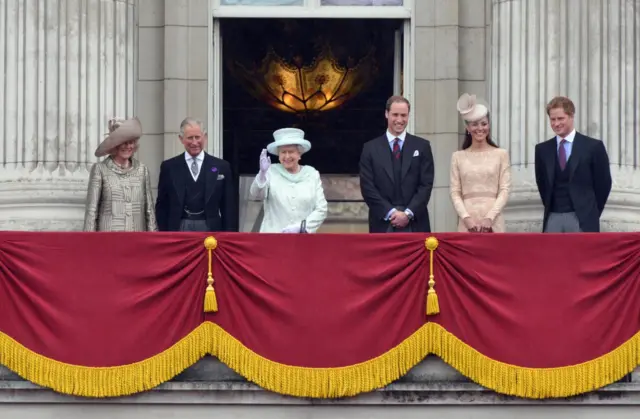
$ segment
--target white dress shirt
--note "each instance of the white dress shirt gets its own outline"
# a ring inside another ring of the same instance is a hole
[[[404,131],[399,135],[397,137],[393,135],[387,130],[386,135],[388,141],[391,149],[393,152],[393,144],[396,138],[400,139],[398,143],[399,145],[401,151],[406,137],[406,130]]]
[[[185,157],[186,163],[191,174],[195,182],[197,179],[201,171],[202,166],[204,158],[204,151],[201,151],[198,155],[194,157],[189,154],[190,153],[185,152]],[[195,176],[191,170],[191,166],[194,159],[196,160],[196,163],[198,167],[198,174],[196,175]]]

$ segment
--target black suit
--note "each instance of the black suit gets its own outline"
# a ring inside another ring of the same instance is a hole
[[[208,231],[238,231],[238,213],[235,196],[235,188],[229,163],[205,153],[199,175],[205,177],[204,209]],[[156,204],[156,217],[160,231],[180,231],[181,221],[184,216],[185,200],[188,182],[192,181],[184,153],[162,162],[160,170],[158,190],[158,196]]]
[[[412,232],[430,232],[430,221],[427,206],[432,190],[434,179],[434,164],[432,152],[429,141],[412,135],[407,134],[401,150],[401,161],[400,184],[395,184],[392,155],[389,141],[386,135],[377,138],[366,143],[363,147],[360,162],[360,183],[362,195],[369,208],[369,232],[374,233],[382,233],[387,232],[390,222],[385,220],[391,208],[408,209],[415,215],[410,224]],[[400,206],[396,201],[400,199]]]
[[[565,170],[569,170],[569,182],[568,189],[570,199],[582,232],[600,232],[600,218],[611,190],[612,182],[608,156],[603,142],[576,132],[571,151]],[[537,144],[535,148],[535,164],[536,182],[544,208],[543,232],[545,230],[553,202],[554,194],[554,182],[557,171],[558,153],[558,145],[556,136],[544,142]]]

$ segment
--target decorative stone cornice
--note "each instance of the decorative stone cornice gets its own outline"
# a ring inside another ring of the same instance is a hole
[[[350,398],[335,399],[314,399],[289,397],[266,391],[246,381],[214,358],[205,358],[169,382],[163,384],[152,390],[127,397],[108,399],[88,399],[62,395],[27,382],[0,366],[0,403],[18,403],[37,404],[41,403],[68,404],[96,403],[105,404],[181,404],[186,405],[197,404],[220,405],[236,404],[245,405],[341,405],[345,406],[390,405],[596,405],[640,405],[640,371],[630,375],[633,381],[616,383],[597,391],[567,399],[531,400],[500,395],[471,382],[436,357],[430,357],[415,367],[403,378],[379,390]]]

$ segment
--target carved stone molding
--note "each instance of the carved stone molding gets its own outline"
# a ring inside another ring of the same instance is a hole
[[[621,232],[640,231],[640,171],[627,167],[612,166],[611,170],[613,182],[612,190],[601,219],[601,230],[608,232]],[[511,192],[508,206],[504,211],[507,230],[513,232],[540,232],[542,228],[543,209],[535,181],[534,168],[532,164],[527,167],[512,167],[512,173],[514,186]]]
[[[75,1],[53,0],[41,1],[3,0],[0,4],[0,67],[0,142],[0,229],[64,230],[77,228],[83,217],[87,181],[90,168],[98,159],[94,157],[94,151],[106,132],[108,119],[115,116],[128,117],[133,116],[136,73],[136,41],[135,0],[79,0]]]
[[[637,99],[640,88],[640,56],[637,52],[640,19],[636,8],[639,1],[612,2],[559,0],[552,2],[515,0],[509,1],[493,0],[492,18],[491,85],[492,131],[501,146],[509,150],[513,176],[513,189],[505,214],[508,228],[513,231],[539,231],[542,211],[534,177],[534,152],[536,144],[553,136],[545,110],[546,103],[554,96],[563,95],[570,97],[576,105],[576,129],[605,143],[610,158],[613,181],[612,192],[602,218],[602,228],[606,231],[634,231],[640,226],[640,149],[636,146],[640,133],[640,107]]]

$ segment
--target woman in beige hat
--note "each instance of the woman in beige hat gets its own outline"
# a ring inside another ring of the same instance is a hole
[[[108,156],[103,161],[94,164],[91,170],[88,189],[84,225],[84,231],[157,231],[157,226],[152,199],[149,170],[133,156],[138,147],[138,141],[142,134],[141,126],[138,118],[125,120],[119,119],[113,119],[109,121],[109,133],[107,137],[98,147],[95,153],[96,157]]]
[[[459,217],[458,232],[505,232],[505,225],[502,212],[507,202],[511,183],[511,177],[509,157],[507,151],[498,147],[491,139],[490,124],[490,116],[487,106],[477,102],[476,96],[464,93],[459,99],[457,108],[466,126],[466,131],[462,149],[453,153],[450,172],[450,193],[452,202]]]

